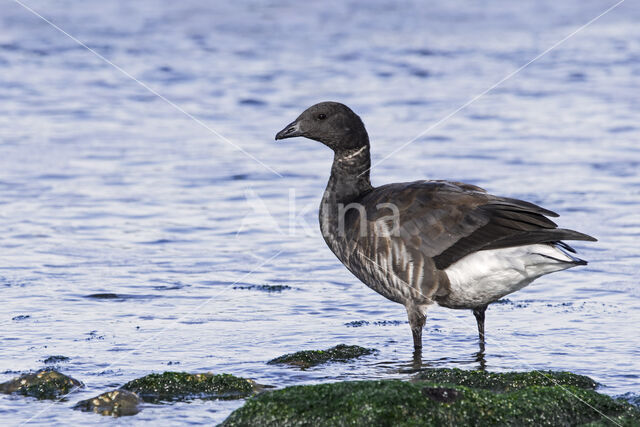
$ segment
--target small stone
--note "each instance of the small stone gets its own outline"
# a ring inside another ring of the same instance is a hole
[[[62,355],[52,355],[43,360],[43,363],[48,364],[52,364],[60,362],[65,362],[70,360],[70,358]]]
[[[137,414],[141,410],[139,406],[142,401],[136,393],[124,390],[116,390],[104,393],[96,397],[78,402],[73,408],[77,410],[88,412],[93,412],[101,415],[118,417],[119,416],[129,416]]]

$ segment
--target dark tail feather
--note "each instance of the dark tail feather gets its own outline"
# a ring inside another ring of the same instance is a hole
[[[573,230],[565,229],[546,229],[544,230],[538,230],[528,231],[511,235],[493,242],[482,248],[483,250],[490,249],[496,249],[508,247],[542,243],[554,243],[564,240],[597,241],[594,237]]]
[[[589,235],[572,230],[566,229],[557,229],[556,231],[561,233],[566,236],[558,240],[569,240],[590,241],[595,242],[599,240]]]

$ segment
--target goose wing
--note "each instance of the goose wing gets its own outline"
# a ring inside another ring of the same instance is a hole
[[[465,256],[476,251],[566,240],[597,241],[593,237],[571,230],[559,228],[549,217],[558,217],[556,213],[531,203],[515,199],[490,195],[484,190],[473,185],[444,181],[416,181],[416,182],[392,184],[376,188],[359,200],[367,214],[368,230],[375,230],[374,235],[352,237],[358,242],[357,246],[370,248],[379,247],[380,243],[371,240],[387,239],[382,246],[389,248],[396,247],[407,253],[419,252],[422,256],[431,258],[438,270],[443,270]],[[386,237],[379,234],[380,229],[388,232]],[[563,244],[566,249],[572,250],[568,245]],[[359,222],[356,217],[352,221]]]

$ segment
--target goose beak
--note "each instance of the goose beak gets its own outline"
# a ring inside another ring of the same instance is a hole
[[[302,136],[302,132],[300,128],[300,125],[298,121],[294,121],[288,125],[282,130],[275,135],[275,140],[279,140],[293,137]]]

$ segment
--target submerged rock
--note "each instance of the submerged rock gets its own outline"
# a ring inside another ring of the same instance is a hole
[[[15,393],[40,399],[56,399],[64,396],[69,393],[75,388],[84,387],[83,383],[70,377],[53,370],[48,369],[32,373],[24,374],[7,382],[0,384],[0,392],[7,394]]]
[[[374,325],[379,326],[397,326],[401,325],[408,324],[408,321],[391,320],[391,321],[384,320],[382,321],[378,321],[374,322]]]
[[[376,349],[360,347],[361,346],[350,346],[341,344],[326,350],[310,350],[287,354],[276,358],[269,361],[268,364],[284,364],[303,368],[307,368],[328,362],[345,362],[358,357],[375,353]]]
[[[137,394],[126,390],[116,390],[107,392],[93,398],[81,401],[74,405],[73,409],[79,410],[87,412],[92,412],[108,416],[129,416],[137,414],[140,410],[139,405],[142,401]]]
[[[573,386],[585,389],[595,389],[598,383],[588,377],[567,372],[541,371],[495,373],[473,370],[445,369],[431,369],[421,372],[414,377],[412,381],[423,381],[441,384],[459,385],[474,388],[486,389],[498,392],[507,392],[533,386]]]
[[[360,320],[358,321],[353,321],[345,323],[344,325],[348,327],[359,327],[366,326],[370,324],[371,323],[365,320]]]
[[[374,321],[372,324],[376,326],[396,326],[405,324],[409,323],[407,321],[391,320],[383,320],[381,321]],[[371,324],[369,321],[363,320],[353,321],[343,324],[348,327],[358,327],[367,326]]]
[[[287,285],[247,285],[245,286],[234,286],[233,289],[240,290],[256,290],[270,293],[274,293],[281,292],[284,290],[288,290],[293,289]]]
[[[242,378],[227,374],[220,374],[216,375],[209,373],[193,374],[181,372],[165,372],[161,374],[151,374],[131,381],[122,386],[121,389],[135,392],[145,401],[150,402],[184,400],[199,398],[204,399],[237,399],[249,396],[261,390],[264,386],[260,385],[249,379]]]
[[[61,362],[66,362],[70,360],[70,358],[66,356],[60,355],[53,355],[48,357],[43,360],[43,363],[48,364],[53,364]]]
[[[638,425],[640,421],[640,411],[624,400],[615,400],[592,390],[593,380],[584,388],[574,385],[563,385],[541,386],[535,377],[530,377],[534,382],[526,385],[526,379],[514,383],[508,374],[488,374],[492,388],[474,388],[448,383],[440,385],[431,382],[390,380],[350,382],[289,387],[261,394],[248,400],[244,406],[235,411],[223,422],[223,426],[277,425],[282,426],[305,425],[392,425],[396,426],[435,425],[506,425],[529,426],[583,425],[597,426],[611,425],[611,420],[621,425]],[[502,392],[491,391],[499,375],[505,375],[504,384],[517,384],[517,386],[504,387]],[[568,383],[572,383],[574,379],[570,377]]]
[[[87,298],[102,299],[116,299],[121,298],[121,296],[117,294],[113,293],[95,293],[97,294],[92,294],[84,296]]]

